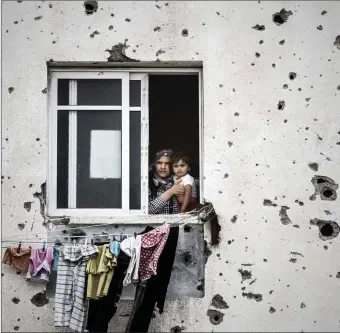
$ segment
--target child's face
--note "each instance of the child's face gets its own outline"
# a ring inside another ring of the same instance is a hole
[[[191,169],[188,164],[181,160],[180,159],[177,163],[173,164],[173,170],[174,174],[178,177],[182,177],[186,175]]]

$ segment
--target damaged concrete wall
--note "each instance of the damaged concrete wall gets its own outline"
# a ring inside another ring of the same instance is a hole
[[[19,234],[24,238],[34,234],[46,235],[43,187],[46,180],[47,137],[47,84],[46,61],[52,59],[56,61],[202,60],[204,65],[204,197],[213,203],[221,225],[219,245],[207,249],[209,254],[205,274],[205,298],[167,301],[165,315],[154,318],[149,331],[340,331],[339,285],[340,281],[339,209],[338,186],[340,179],[340,118],[339,114],[340,84],[340,3],[328,1],[312,2],[261,2],[180,2],[150,1],[146,2],[90,1],[86,4],[81,1],[4,1],[2,8],[3,73],[2,96],[2,184],[3,188],[2,237]],[[53,304],[47,297],[42,286],[23,282],[23,275],[2,266],[2,327],[4,331],[57,331],[53,326]],[[111,326],[112,331],[124,331],[131,303],[124,301]],[[211,240],[206,229],[206,240]]]

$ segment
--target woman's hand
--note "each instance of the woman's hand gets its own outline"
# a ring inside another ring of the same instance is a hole
[[[175,182],[175,183],[170,189],[170,190],[172,194],[172,195],[179,196],[184,195],[184,185],[182,183],[182,179],[179,179],[181,180]]]

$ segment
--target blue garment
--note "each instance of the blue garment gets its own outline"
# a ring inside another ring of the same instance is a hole
[[[119,254],[120,250],[120,242],[116,241],[112,241],[114,242],[111,242],[109,246],[109,250],[112,254],[113,255],[117,258]]]
[[[60,254],[59,250],[58,249],[54,247],[53,252],[53,257],[52,270],[57,271],[58,271],[59,254]]]

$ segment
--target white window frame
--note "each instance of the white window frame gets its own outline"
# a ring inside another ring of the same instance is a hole
[[[148,82],[149,74],[157,75],[197,74],[199,81],[199,137],[200,191],[201,204],[204,202],[203,195],[203,113],[202,70],[194,68],[107,68],[103,69],[87,68],[51,68],[50,73],[50,82],[48,104],[49,116],[48,129],[48,163],[47,202],[47,214],[51,216],[92,217],[135,216],[148,214],[148,161],[149,139],[149,120],[148,99],[149,95]],[[100,110],[122,110],[122,209],[111,209],[93,208],[89,209],[79,208],[57,208],[57,131],[58,111],[66,110],[70,111],[69,116],[69,207],[75,207],[76,199],[75,189],[76,181],[76,163],[77,131],[77,110],[98,110],[98,106],[76,106],[76,79],[116,79],[122,79],[122,106],[99,106]],[[129,112],[141,111],[141,210],[129,210],[129,152],[130,140],[129,125]],[[57,79],[68,79],[72,81],[69,97],[69,106],[57,106]],[[141,80],[141,107],[129,107],[129,80]]]

